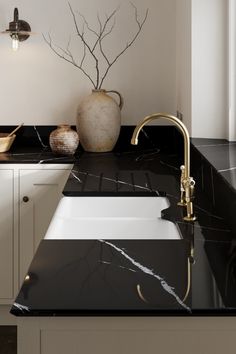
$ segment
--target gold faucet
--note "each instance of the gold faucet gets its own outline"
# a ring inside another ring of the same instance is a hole
[[[178,205],[186,207],[187,211],[187,216],[183,217],[185,221],[189,221],[191,222],[196,220],[196,217],[194,216],[193,207],[194,191],[195,183],[194,179],[190,175],[190,139],[188,131],[185,125],[175,116],[164,113],[158,113],[145,117],[143,121],[138,124],[135,129],[131,140],[131,144],[136,145],[138,144],[138,137],[140,132],[145,125],[150,122],[156,119],[165,119],[175,124],[178,128],[182,134],[184,138],[184,165],[180,167],[181,171],[180,187],[181,195],[181,199]]]

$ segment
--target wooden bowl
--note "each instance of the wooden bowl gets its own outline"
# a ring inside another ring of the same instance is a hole
[[[11,137],[6,136],[10,133],[0,133],[0,153],[9,151],[9,150],[11,147],[15,139],[16,135],[12,135]]]

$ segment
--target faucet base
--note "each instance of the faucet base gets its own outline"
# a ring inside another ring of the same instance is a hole
[[[182,201],[181,201],[176,204],[179,206],[184,206],[185,207],[186,206],[186,202]]]
[[[197,220],[197,219],[194,215],[192,216],[187,216],[182,219],[185,221],[191,222],[192,220],[192,222]]]

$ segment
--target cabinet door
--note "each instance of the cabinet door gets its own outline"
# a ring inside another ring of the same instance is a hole
[[[0,299],[3,300],[11,299],[13,296],[13,236],[14,214],[13,194],[14,178],[14,170],[0,170]]]
[[[32,348],[34,348],[33,354],[148,354],[235,354],[235,345],[236,321],[235,317],[164,317],[99,317],[75,317],[52,318],[42,317],[44,318],[30,317],[26,318],[18,317],[18,354],[32,354]]]
[[[71,170],[49,170],[44,169],[40,170],[19,170],[20,180],[20,191],[19,195],[20,199],[20,214],[19,218],[20,230],[20,283],[22,282],[34,254],[41,240],[44,236],[46,232],[55,210],[62,195],[62,191]]]

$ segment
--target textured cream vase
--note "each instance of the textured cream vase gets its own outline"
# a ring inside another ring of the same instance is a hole
[[[123,100],[120,94],[116,91],[97,90],[93,90],[91,94],[84,99],[78,107],[77,124],[77,130],[79,134],[81,144],[85,151],[92,152],[107,152],[112,151],[118,139],[120,131],[121,121],[121,111],[123,104]],[[120,102],[119,104],[110,96],[106,93],[115,93],[119,96]]]

